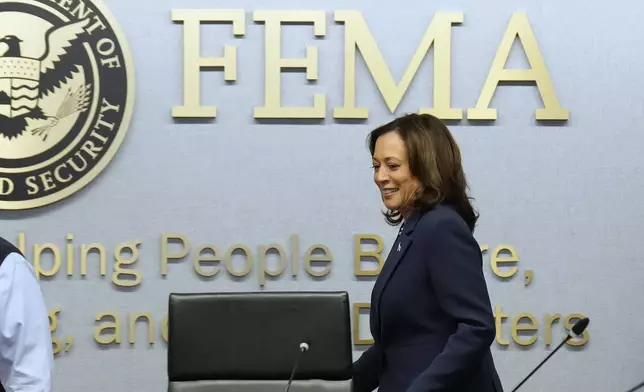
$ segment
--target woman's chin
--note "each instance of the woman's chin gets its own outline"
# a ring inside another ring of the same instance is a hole
[[[399,207],[399,203],[392,202],[387,200],[385,200],[383,204],[389,210],[397,210]]]

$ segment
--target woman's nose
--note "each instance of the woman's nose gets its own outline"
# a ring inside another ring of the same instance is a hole
[[[380,168],[375,174],[375,180],[378,184],[382,184],[387,182],[386,181],[388,180],[388,174],[385,169]]]

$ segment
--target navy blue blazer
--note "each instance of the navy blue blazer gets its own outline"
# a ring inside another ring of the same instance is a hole
[[[371,299],[370,325],[374,343],[354,364],[353,392],[369,392],[378,387],[380,392],[502,392],[502,387],[492,357],[490,347],[495,337],[495,321],[482,268],[481,250],[465,222],[452,208],[442,204],[425,213],[412,215],[404,223],[374,286]]]

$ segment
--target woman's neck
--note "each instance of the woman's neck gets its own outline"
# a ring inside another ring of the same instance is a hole
[[[398,211],[400,212],[400,213],[403,219],[403,220],[407,220],[411,214],[412,212],[413,211],[409,208],[404,208]]]

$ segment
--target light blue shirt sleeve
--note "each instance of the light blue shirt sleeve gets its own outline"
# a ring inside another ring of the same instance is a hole
[[[0,267],[0,381],[7,392],[50,392],[52,382],[53,354],[48,314],[43,295],[33,267],[19,254],[13,253],[8,255]]]

